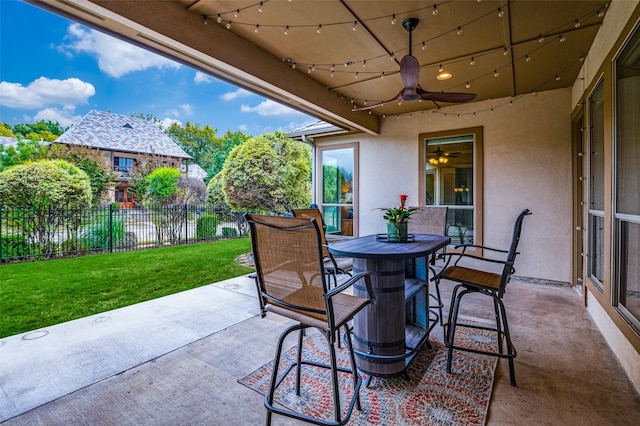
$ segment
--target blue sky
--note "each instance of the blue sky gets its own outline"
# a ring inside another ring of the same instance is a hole
[[[65,126],[77,123],[89,110],[109,111],[124,115],[141,113],[150,114],[168,123],[172,121],[207,124],[218,130],[217,135],[222,136],[227,130],[256,135],[277,130],[289,131],[316,119],[202,73],[94,30],[17,0],[0,0],[0,121],[11,124],[36,122],[42,119],[56,121]]]

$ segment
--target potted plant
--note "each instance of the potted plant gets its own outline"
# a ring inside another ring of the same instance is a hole
[[[416,208],[406,208],[406,200],[408,199],[408,195],[404,194],[399,195],[400,201],[400,206],[393,208],[380,208],[384,213],[383,217],[387,222],[387,234],[389,242],[405,242],[408,238],[408,220],[413,213],[418,209]]]

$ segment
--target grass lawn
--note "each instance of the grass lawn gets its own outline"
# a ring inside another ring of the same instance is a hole
[[[0,265],[0,338],[91,315],[209,284],[252,272],[253,269],[236,263],[234,259],[240,255],[251,251],[249,238],[213,242],[118,253],[97,255],[66,259]]]

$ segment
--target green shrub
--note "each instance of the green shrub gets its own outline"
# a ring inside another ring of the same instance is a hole
[[[211,214],[203,214],[198,217],[196,225],[196,239],[211,239],[215,238],[217,232],[218,220],[218,216]]]
[[[86,250],[87,241],[82,239],[72,238],[65,240],[61,243],[60,242],[59,250],[62,254],[70,252],[76,252]]]
[[[29,244],[27,239],[25,236],[18,234],[13,234],[9,235],[3,235],[0,239],[1,251],[2,255],[2,259],[8,259],[17,258],[25,256],[29,254]]]
[[[228,227],[222,227],[222,233],[223,237],[228,238],[233,237],[237,237],[238,233],[238,232],[236,228]]]
[[[110,221],[109,218],[104,218],[102,221],[95,224],[81,233],[81,239],[85,242],[88,249],[108,249],[110,246],[114,248],[128,247],[136,244],[136,239],[135,234],[126,231],[126,225],[122,219],[114,219]],[[111,229],[108,227],[111,221]]]

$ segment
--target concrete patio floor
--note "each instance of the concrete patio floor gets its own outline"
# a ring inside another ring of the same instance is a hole
[[[32,332],[0,339],[0,423],[8,425],[252,425],[265,423],[265,412],[261,395],[236,382],[273,358],[277,336],[291,322],[273,314],[260,319],[253,281],[245,276]],[[513,282],[505,296],[513,339],[518,351],[516,362],[517,387],[509,386],[508,365],[503,359],[499,362],[487,419],[487,425],[640,425],[640,398],[584,308],[579,295],[572,288]],[[463,312],[468,317],[491,319],[485,313],[487,305],[478,301]],[[300,424],[292,419],[275,416],[274,424]],[[440,287],[446,300],[453,286],[444,281]]]

